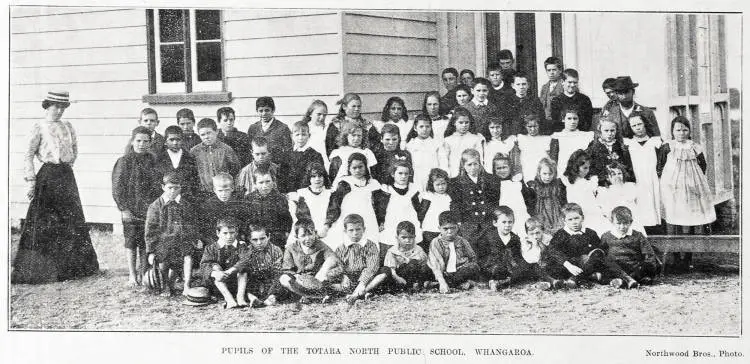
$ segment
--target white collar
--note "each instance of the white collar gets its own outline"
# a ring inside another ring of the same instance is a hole
[[[182,156],[183,152],[183,149],[181,148],[176,152],[169,150],[171,149],[166,149],[169,155],[178,157]]]
[[[295,147],[294,146],[293,151],[298,152],[303,152],[310,148],[309,142],[303,146],[299,148]]]
[[[487,106],[488,104],[488,100],[483,101],[485,102],[480,102],[477,98],[473,98],[472,101],[476,106],[481,106],[479,105]]]
[[[221,240],[217,240],[217,244],[218,244],[220,248],[224,248],[227,245],[229,245],[235,248],[240,244],[236,238],[232,243],[226,244],[224,244]]]
[[[571,230],[566,226],[562,228],[570,235],[581,235],[584,233],[585,229],[586,228],[582,226],[580,231],[573,231]]]
[[[501,81],[500,85],[497,87],[492,86],[494,90],[498,91],[503,88],[504,84],[504,83],[505,82]]]
[[[161,198],[164,204],[168,203],[170,201],[166,196],[165,194],[162,194]],[[175,202],[179,204],[181,199],[181,195],[178,195],[174,200]]]
[[[504,245],[508,245],[508,244],[512,238],[512,234],[502,235],[498,231],[498,236],[499,236]]]
[[[614,230],[611,231],[611,233],[615,238],[620,239],[624,238],[627,236],[631,236],[633,233],[632,227],[630,227],[625,233],[621,235],[621,234]]]

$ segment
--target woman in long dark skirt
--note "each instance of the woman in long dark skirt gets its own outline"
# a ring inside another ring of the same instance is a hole
[[[60,120],[66,108],[70,105],[68,92],[49,92],[41,105],[46,111],[46,120],[35,123],[32,128],[30,140],[25,157],[25,179],[29,185],[28,195],[30,204],[22,229],[19,249],[13,264],[11,283],[44,283],[78,278],[91,275],[99,271],[99,266],[86,224],[72,166],[77,156],[77,143],[75,131],[69,122]],[[43,164],[38,172],[34,174],[34,157],[39,159]]]

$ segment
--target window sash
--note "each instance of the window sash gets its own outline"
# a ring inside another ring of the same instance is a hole
[[[153,19],[154,24],[152,33],[155,59],[154,70],[156,93],[180,93],[224,91],[225,68],[223,62],[223,39],[197,40],[197,22],[195,9],[183,10],[183,28],[184,36],[182,42],[161,42],[160,29],[161,18],[158,9],[155,9]],[[198,44],[219,43],[219,59],[218,72],[221,73],[220,80],[214,81],[198,81]],[[182,44],[183,48],[183,71],[185,78],[183,82],[162,82],[163,71],[162,64],[162,46]],[[223,36],[221,25],[221,20],[219,20],[219,27],[220,37]],[[219,10],[219,19],[221,19],[221,14]]]

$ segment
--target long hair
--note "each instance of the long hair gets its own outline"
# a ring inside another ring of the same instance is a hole
[[[359,161],[363,163],[365,167],[365,177],[368,182],[371,178],[367,159],[365,155],[361,153],[355,152],[350,155],[347,161],[347,175],[351,175],[351,172],[350,172],[353,160],[354,161]]]
[[[359,121],[353,120],[342,124],[341,130],[337,138],[337,142],[339,147],[348,145],[348,135],[357,130],[362,130],[362,142],[360,146],[363,150],[368,147],[368,143],[367,132],[363,124]]]
[[[325,188],[330,188],[330,181],[327,173],[324,167],[321,163],[317,162],[313,162],[307,165],[302,183],[302,187],[308,187],[311,185],[310,180],[313,176],[322,176],[324,179],[324,184]]]
[[[469,148],[463,151],[461,155],[461,158],[459,166],[459,171],[460,175],[466,175],[466,172],[464,166],[467,159],[472,158],[476,158],[478,163],[481,162],[481,158],[480,154],[477,150]],[[485,169],[481,166],[479,173],[480,175]]]
[[[354,93],[346,93],[341,99],[337,101],[336,105],[340,105],[339,106],[338,112],[336,117],[341,120],[345,120],[346,114],[344,109],[351,101],[356,100],[362,102],[361,98],[358,94]]]
[[[400,120],[408,120],[408,111],[406,107],[405,102],[399,97],[390,97],[387,101],[382,111],[381,117],[381,121],[386,122],[391,120],[390,115],[390,109],[393,104],[396,103],[400,104],[402,107],[402,111],[401,115]]]
[[[462,107],[455,108],[451,117],[445,133],[445,137],[452,135],[456,130],[455,123],[459,117],[467,117],[470,123],[468,132],[473,134],[476,133],[475,126],[475,121],[471,113],[466,109]]]
[[[558,177],[557,176],[557,163],[551,159],[546,157],[540,160],[538,165],[537,168],[537,172],[535,178],[535,180],[541,183],[540,173],[542,168],[545,167],[549,168],[550,170],[553,174],[553,180]]]
[[[676,116],[672,121],[670,127],[670,134],[673,140],[674,138],[674,133],[673,135],[674,126],[678,123],[682,124],[687,128],[690,133],[688,135],[688,139],[692,139],[691,136],[692,132],[692,128],[688,119],[683,116]]]
[[[426,190],[430,192],[435,192],[434,186],[434,182],[438,179],[444,179],[448,184],[449,179],[449,175],[445,170],[438,168],[432,168],[429,174],[427,183]]]
[[[406,140],[407,143],[411,140],[417,137],[418,137],[418,132],[417,134],[416,127],[417,127],[419,122],[422,121],[428,122],[432,127],[432,120],[428,115],[424,114],[420,114],[415,117],[412,128],[407,135]],[[430,131],[430,137],[434,137],[434,132],[431,128]]]
[[[427,109],[427,103],[429,98],[431,97],[435,97],[438,101],[439,106],[438,109],[438,116],[441,117],[445,116],[444,109],[443,111],[443,106],[444,106],[442,102],[441,97],[438,91],[430,91],[430,92],[425,93],[422,105],[422,115],[424,115],[428,117],[430,117],[428,112]]]
[[[591,162],[592,158],[587,152],[581,149],[577,149],[579,150],[574,151],[568,160],[566,168],[563,174],[568,180],[572,184],[578,176],[579,168],[587,162]],[[589,174],[584,178],[587,179],[592,175],[590,170]]]
[[[302,119],[304,121],[308,123],[311,121],[311,116],[315,109],[321,107],[325,108],[327,114],[328,109],[327,104],[321,100],[317,99],[315,99],[311,103]]]

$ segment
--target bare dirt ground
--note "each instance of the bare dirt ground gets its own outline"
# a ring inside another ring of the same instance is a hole
[[[700,335],[735,336],[741,334],[739,258],[737,254],[697,254],[694,258],[696,269],[688,274],[664,276],[656,285],[635,290],[619,290],[606,286],[567,291],[545,292],[535,290],[532,286],[521,286],[494,293],[482,288],[442,295],[436,292],[376,296],[368,301],[360,301],[350,310],[342,299],[326,304],[313,303],[299,306],[290,303],[259,309],[223,310],[219,304],[196,308],[182,305],[179,297],[167,299],[148,293],[145,289],[131,289],[124,286],[127,276],[121,238],[111,234],[93,231],[92,235],[102,270],[101,274],[80,280],[41,285],[12,285],[10,295],[10,329],[43,330],[170,331],[238,331],[247,332],[270,331],[317,332],[326,331],[413,332],[454,332],[472,333],[533,334]]]

